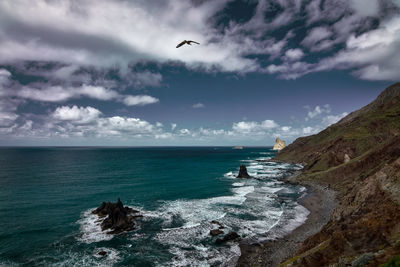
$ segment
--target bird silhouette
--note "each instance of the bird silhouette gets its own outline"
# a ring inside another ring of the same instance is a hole
[[[183,41],[176,46],[176,48],[178,48],[184,45],[185,44],[191,45],[191,43],[194,43],[199,45],[201,43],[199,43],[195,41],[189,40],[185,40]]]

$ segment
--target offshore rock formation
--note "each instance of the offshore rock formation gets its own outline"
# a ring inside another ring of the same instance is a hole
[[[242,164],[240,167],[239,173],[237,177],[238,178],[251,178],[251,177],[247,172],[246,166]]]
[[[230,232],[227,234],[222,238],[218,238],[215,243],[217,244],[221,244],[238,238],[241,237],[235,232]]]
[[[282,140],[278,137],[277,139],[276,137],[276,141],[273,147],[273,150],[278,150],[278,151],[284,148],[285,146],[286,148],[286,142]]]
[[[400,255],[400,82],[389,87],[378,96],[376,100],[361,109],[350,114],[345,118],[316,135],[299,138],[277,155],[276,160],[306,164],[301,175],[297,178],[297,182],[307,181],[332,188],[337,191],[340,204],[331,215],[329,222],[322,228],[320,232],[306,239],[293,257],[284,263],[293,266],[347,266],[361,262],[367,262],[368,266],[376,266],[395,260],[394,255]]]
[[[107,202],[103,202],[100,207],[92,211],[93,214],[97,214],[100,218],[105,218],[101,224],[102,231],[110,229],[113,230],[108,233],[110,234],[118,234],[125,231],[130,231],[134,229],[135,225],[134,218],[141,217],[141,215],[132,215],[139,212],[139,211],[133,209],[125,206],[125,208],[118,197],[118,201],[115,203]]]

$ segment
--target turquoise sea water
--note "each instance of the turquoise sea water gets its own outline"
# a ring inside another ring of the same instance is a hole
[[[235,150],[230,147],[94,148],[77,147],[73,148],[0,148],[0,265],[49,266],[232,266],[240,254],[237,243],[232,242],[219,246],[215,245],[215,237],[209,236],[209,231],[217,226],[210,221],[217,220],[225,226],[224,232],[237,231],[244,239],[256,241],[260,239],[273,238],[291,230],[306,219],[308,211],[296,202],[304,193],[304,188],[283,183],[282,179],[300,166],[267,161],[276,154],[269,148],[264,147]],[[100,205],[102,201],[116,201],[119,196],[124,204],[140,210],[144,217],[138,221],[139,229],[125,234],[114,236],[101,232],[96,215],[91,215],[90,211]],[[250,174],[258,179],[235,179],[240,164],[245,164]],[[103,249],[108,254],[103,258],[96,254]]]

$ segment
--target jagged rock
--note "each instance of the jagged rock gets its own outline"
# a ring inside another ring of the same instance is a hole
[[[273,150],[278,150],[278,151],[284,148],[285,146],[286,148],[286,143],[283,139],[282,141],[279,137],[275,139],[277,140],[276,141],[273,147]]]
[[[99,254],[97,255],[104,256],[108,253],[105,251],[101,251],[97,253]]]
[[[346,163],[350,161],[351,160],[348,154],[345,154],[344,157],[344,163]]]
[[[91,212],[94,214],[97,214],[101,218],[106,217],[101,224],[102,231],[109,229],[113,230],[109,234],[117,234],[122,232],[127,231],[133,230],[135,225],[134,222],[134,218],[138,216],[132,216],[133,213],[139,212],[128,207],[124,207],[119,197],[117,203],[103,202],[101,206]]]
[[[216,236],[223,233],[223,231],[219,229],[214,229],[210,230],[210,235],[212,236]]]
[[[215,243],[217,244],[221,244],[231,240],[233,240],[240,237],[236,232],[230,232],[227,234],[222,238],[218,238]]]
[[[238,178],[251,178],[249,174],[248,175],[246,167],[245,165],[241,165],[240,168],[239,173],[237,177]]]

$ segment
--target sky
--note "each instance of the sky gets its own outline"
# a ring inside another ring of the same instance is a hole
[[[234,145],[257,146],[272,146],[277,136],[291,144],[298,137],[317,133],[353,111],[369,103],[388,86],[400,80],[400,0],[187,0],[113,0],[1,0],[0,5],[0,146],[177,146],[229,146]],[[175,48],[183,40],[193,40],[200,43]]]

